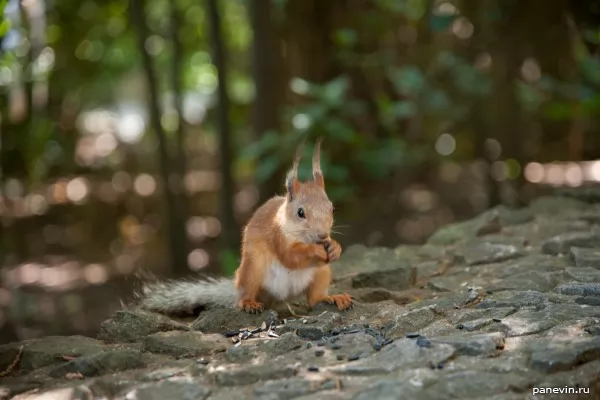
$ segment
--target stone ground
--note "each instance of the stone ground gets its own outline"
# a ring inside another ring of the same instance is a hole
[[[50,337],[0,346],[0,397],[19,399],[265,399],[322,399],[326,400],[351,399],[466,399],[479,400],[556,399],[600,399],[600,196],[593,192],[580,190],[553,197],[542,197],[521,211],[495,208],[469,221],[448,226],[435,233],[424,246],[401,246],[396,249],[349,247],[334,266],[335,291],[348,291],[357,298],[356,308],[344,313],[324,305],[308,311],[301,301],[281,310],[270,310],[260,315],[248,315],[232,309],[203,310],[197,318],[171,318],[130,308],[121,310],[101,326],[97,337]],[[533,388],[563,388],[583,388],[590,394],[533,394]]]

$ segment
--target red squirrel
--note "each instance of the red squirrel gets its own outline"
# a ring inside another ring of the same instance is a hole
[[[203,306],[235,306],[249,313],[261,312],[275,303],[287,301],[301,294],[306,295],[308,305],[312,307],[321,302],[335,304],[339,310],[347,310],[353,306],[353,298],[347,294],[329,295],[328,290],[333,276],[329,264],[339,258],[342,251],[340,244],[331,237],[334,208],[325,191],[324,177],[320,165],[320,139],[315,146],[312,163],[313,180],[300,182],[297,176],[302,145],[298,147],[292,168],[287,175],[285,182],[286,195],[272,197],[256,210],[243,230],[241,261],[233,280],[225,278],[214,278],[192,281],[177,281],[149,284],[143,288],[140,305],[143,309],[165,313],[179,313]]]

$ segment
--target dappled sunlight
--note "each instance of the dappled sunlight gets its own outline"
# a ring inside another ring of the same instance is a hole
[[[90,191],[88,182],[85,178],[80,177],[70,180],[66,187],[66,197],[71,201],[76,204],[80,204],[85,201],[89,194]]]
[[[37,263],[26,263],[9,269],[3,273],[3,279],[8,287],[15,288],[22,286],[38,286],[50,291],[67,291],[91,285],[98,285],[103,284],[109,279],[109,274],[107,266],[100,264],[88,264],[84,265],[76,261],[65,261],[56,265]]]
[[[201,241],[208,237],[217,237],[221,230],[221,226],[220,222],[217,218],[213,217],[193,217],[188,220],[187,225],[187,231],[190,238],[196,241]]]
[[[201,269],[206,267],[209,263],[210,257],[207,251],[202,249],[194,249],[188,256],[188,264],[190,268],[195,271],[201,270]]]
[[[141,174],[136,177],[133,183],[133,187],[136,193],[143,197],[147,197],[152,195],[157,189],[157,183],[155,178],[148,174]]]
[[[600,161],[588,161],[586,162],[575,162],[553,163],[544,164],[535,162],[529,163],[525,166],[524,175],[529,182],[539,184],[544,184],[556,187],[563,186],[576,187],[588,183],[600,182]]]

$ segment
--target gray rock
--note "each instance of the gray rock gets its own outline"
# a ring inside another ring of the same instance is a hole
[[[447,225],[439,229],[427,239],[427,245],[438,245],[445,246],[454,244],[463,240],[475,238],[481,229],[492,222],[496,218],[495,214],[484,213],[474,219],[455,223]]]
[[[542,196],[530,202],[529,207],[535,214],[548,214],[554,216],[570,211],[584,211],[589,208],[589,204],[578,200],[565,197],[553,196]]]
[[[357,393],[350,399],[353,400],[397,399],[416,400],[434,400],[439,398],[424,393],[422,388],[408,382],[402,381],[395,379],[386,379],[378,381]]]
[[[538,311],[532,310],[521,310],[501,320],[502,327],[505,327],[506,334],[510,337],[528,335],[543,332],[558,324],[561,321],[553,315],[548,309]]]
[[[212,391],[207,387],[187,378],[178,378],[160,382],[145,384],[129,392],[124,397],[128,399],[153,400],[178,399],[185,400],[202,400],[207,398]]]
[[[228,386],[249,385],[261,381],[274,380],[294,377],[298,372],[298,368],[291,366],[283,366],[275,364],[264,364],[266,365],[248,366],[240,366],[232,368],[227,367],[216,370],[213,374],[214,379],[217,384],[221,386]]]
[[[352,286],[354,288],[371,288],[375,287],[388,289],[391,290],[399,290],[408,288],[416,282],[416,268],[406,267],[379,271],[362,272],[351,278]]]
[[[291,378],[287,379],[267,382],[258,386],[254,390],[254,398],[258,400],[285,400],[292,399],[326,390],[336,389],[337,385],[336,380],[324,378],[315,380],[315,379],[310,380],[301,378]]]
[[[571,247],[569,251],[569,256],[573,263],[578,267],[592,267],[600,270],[600,249],[596,248],[575,247]]]
[[[425,392],[429,395],[438,395],[438,399],[441,393],[443,393],[443,398],[454,399],[464,399],[482,397],[490,398],[488,396],[503,394],[513,391],[518,392],[522,392],[529,390],[535,380],[534,374],[523,374],[507,373],[501,374],[472,370],[470,371],[448,371],[444,373],[440,380],[427,388]]]
[[[594,336],[600,336],[600,324],[595,325],[591,326],[590,326],[585,329],[585,330],[589,335]]]
[[[600,296],[600,283],[590,283],[574,282],[569,283],[565,283],[560,285],[555,288],[555,292],[565,295],[574,296]]]
[[[431,365],[442,365],[456,354],[456,349],[452,346],[446,344],[434,343],[429,347],[422,347],[417,345],[417,341],[413,339],[402,338],[385,347],[380,351],[367,358],[354,362],[340,365],[329,369],[332,372],[340,374],[359,375],[374,375],[392,372],[401,368],[405,369],[429,367]]]
[[[119,310],[112,317],[101,324],[98,338],[107,342],[114,343],[134,342],[148,335],[159,332],[178,330],[184,331],[189,330],[188,326],[174,321],[162,315],[141,310]]]
[[[576,389],[581,388],[580,396],[574,393],[570,393],[564,394],[564,398],[579,398],[583,399],[596,397],[600,388],[599,383],[600,361],[592,361],[571,370],[554,373],[539,380],[534,386],[538,388],[552,388],[565,389],[563,388]],[[545,399],[550,400],[560,398],[561,394],[560,392],[556,394],[548,394],[546,398],[539,394],[536,394],[536,399]]]
[[[177,357],[184,356],[209,356],[220,352],[224,352],[232,344],[224,337],[217,334],[204,334],[200,332],[186,332],[173,331],[169,332],[162,332],[147,336],[143,341],[143,349],[148,352],[173,355]]]
[[[495,322],[491,319],[477,319],[475,320],[469,321],[456,325],[456,329],[458,329],[462,331],[470,332],[479,331],[483,329],[485,327]]]
[[[496,244],[485,242],[465,246],[462,250],[462,255],[467,265],[475,265],[495,263],[521,257],[525,254],[515,246],[512,245]]]
[[[553,190],[553,195],[557,196],[561,196],[566,198],[575,199],[582,202],[589,203],[596,203],[600,202],[600,186],[596,183],[587,183],[583,185],[575,187],[560,187]]]
[[[63,357],[76,357],[92,355],[104,351],[106,347],[99,341],[94,339],[81,336],[49,336],[44,338],[28,340],[18,343],[11,343],[0,346],[0,369],[5,370],[17,357],[20,348],[23,347],[19,362],[19,370],[23,372],[29,372],[50,365],[64,362]]]
[[[572,247],[593,247],[600,246],[600,233],[596,231],[584,231],[580,232],[570,232],[561,234],[553,237],[545,241],[542,246],[542,252],[545,254],[554,255],[565,254],[569,252]]]
[[[482,309],[505,307],[513,307],[517,308],[526,307],[538,307],[548,305],[548,299],[545,294],[537,291],[533,291],[506,291],[495,293],[489,296],[475,307]]]
[[[339,314],[328,312],[320,316],[312,316],[288,321],[284,324],[278,327],[278,332],[282,333],[295,332],[300,337],[307,340],[317,340],[328,334],[330,330],[341,323],[341,318]]]
[[[454,223],[441,228],[430,237],[427,242],[428,245],[450,245],[466,239],[470,239],[490,233],[501,231],[503,227],[518,225],[533,221],[535,217],[529,208],[513,209],[503,206],[499,206],[485,212],[470,220]]]
[[[48,375],[54,378],[63,378],[70,373],[78,373],[85,377],[90,377],[103,375],[132,369],[145,367],[146,365],[139,351],[122,349],[107,351],[87,356],[79,357],[72,360],[53,369]]]
[[[485,320],[500,319],[515,312],[517,308],[511,307],[497,307],[499,308],[477,309],[462,309],[450,310],[446,312],[446,318],[453,324],[458,324],[476,320]]]
[[[392,339],[396,339],[402,337],[406,334],[411,332],[415,332],[425,327],[440,317],[438,317],[431,307],[425,307],[410,311],[395,317],[388,323],[384,330],[386,337]]]
[[[438,293],[438,297],[414,302],[407,305],[406,309],[413,311],[422,308],[429,307],[433,307],[437,310],[444,311],[455,309],[464,306],[470,302],[472,294],[465,290],[458,293]]]
[[[578,365],[600,359],[600,337],[592,338],[572,338],[561,341],[540,339],[531,344],[529,348],[530,356],[530,364],[531,368],[548,373],[568,370]]]
[[[272,340],[265,342],[261,345],[261,349],[270,356],[276,356],[284,354],[301,348],[305,346],[306,342],[293,332],[288,332],[281,335],[281,337],[275,340]]]
[[[600,307],[600,297],[598,296],[593,297],[589,296],[585,297],[579,297],[575,298],[575,302],[576,304]]]
[[[230,331],[237,330],[248,327],[260,327],[264,323],[268,326],[275,326],[279,320],[279,314],[274,310],[267,310],[258,314],[251,314],[234,308],[222,307],[215,307],[202,312],[191,326],[192,330],[199,331],[206,333],[222,333]]]
[[[558,324],[543,334],[543,336],[562,338],[566,338],[575,336],[582,337],[589,335],[588,329],[598,323],[598,318],[588,317],[572,319],[571,320],[564,322]]]
[[[244,343],[240,346],[234,347],[229,347],[226,351],[226,357],[229,362],[238,363],[248,362],[256,358],[260,355],[271,358],[279,356],[306,347],[306,342],[299,337],[293,332],[288,332],[283,334],[277,339],[269,340],[265,342],[256,342]]]
[[[480,334],[466,334],[447,336],[435,338],[431,338],[432,342],[442,343],[451,345],[456,348],[459,355],[478,356],[491,357],[497,355],[499,350],[504,349],[504,342],[505,336],[501,333],[484,333]]]
[[[419,334],[426,337],[430,337],[459,334],[463,331],[457,327],[459,326],[450,324],[447,320],[443,319],[438,319],[427,326],[419,330]]]
[[[600,270],[592,267],[571,267],[565,269],[565,276],[569,279],[574,281],[583,282],[600,282]]]
[[[364,358],[372,354],[376,351],[373,346],[373,345],[377,343],[377,339],[373,336],[365,333],[359,332],[360,333],[349,334],[345,334],[333,337],[328,342],[325,347],[339,354],[343,354],[347,356],[355,356],[360,358]]]
[[[490,291],[509,290],[518,290],[516,291],[532,290],[540,292],[545,292],[554,288],[560,280],[562,274],[557,272],[542,272],[533,270],[515,274],[488,288]]]
[[[331,265],[338,287],[342,289],[378,287],[394,290],[404,289],[413,284],[416,278],[416,272],[402,250],[385,248],[367,248],[361,245],[354,245],[349,247],[339,260]]]

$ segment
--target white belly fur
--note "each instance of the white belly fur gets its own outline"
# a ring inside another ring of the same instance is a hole
[[[284,267],[279,262],[275,261],[271,265],[268,270],[263,282],[263,288],[268,292],[276,299],[282,301],[298,295],[304,292],[313,279],[316,269],[312,267],[295,270],[291,270]]]

